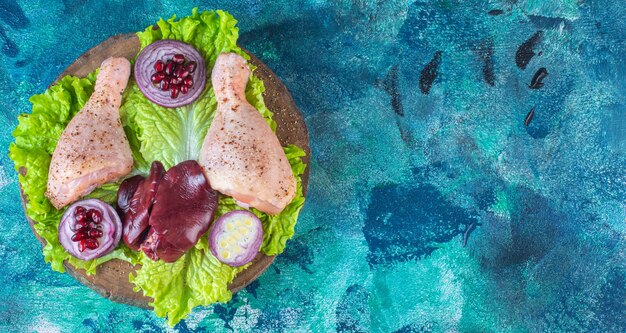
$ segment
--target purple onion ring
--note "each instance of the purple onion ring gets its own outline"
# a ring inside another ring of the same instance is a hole
[[[211,252],[219,261],[230,266],[235,267],[244,265],[252,261],[258,253],[263,239],[263,229],[262,224],[259,218],[251,212],[243,210],[237,210],[226,213],[216,220],[211,228],[209,235],[209,244]]]
[[[66,210],[61,219],[58,230],[58,235],[61,245],[73,256],[82,260],[89,260],[101,257],[113,251],[120,241],[122,233],[122,224],[120,219],[114,208],[101,200],[95,199],[88,199],[80,201],[74,203]],[[79,249],[79,243],[71,240],[72,235],[75,233],[74,227],[76,223],[75,210],[77,206],[81,206],[88,210],[94,208],[98,210],[102,213],[102,219],[100,226],[103,233],[102,237],[98,237],[99,247],[93,250],[87,248],[81,253]]]
[[[204,59],[200,53],[192,46],[186,43],[174,40],[158,40],[147,46],[139,53],[134,66],[134,78],[139,88],[146,97],[151,101],[163,107],[172,108],[183,106],[191,103],[197,99],[204,89],[206,82],[206,67]],[[157,60],[166,61],[173,58],[174,54],[182,54],[190,61],[195,61],[197,65],[196,69],[193,73],[194,84],[186,94],[181,94],[176,98],[171,97],[169,89],[164,91],[152,83],[151,76],[155,71],[153,66]]]

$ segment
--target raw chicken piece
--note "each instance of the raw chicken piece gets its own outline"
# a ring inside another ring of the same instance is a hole
[[[124,58],[108,58],[102,64],[96,80],[94,91],[90,98],[81,110],[73,118],[63,132],[56,147],[51,160],[46,195],[57,209],[65,206],[88,194],[96,187],[126,175],[131,171],[133,163],[130,146],[120,122],[119,109],[123,92],[127,84],[130,74],[130,62]]]
[[[296,194],[296,182],[285,154],[276,136],[260,113],[245,98],[245,88],[251,72],[244,58],[234,53],[223,53],[217,58],[212,74],[212,82],[218,105],[215,117],[205,138],[200,155],[199,162],[208,178],[212,188],[226,195],[231,196],[245,206],[251,206],[269,214],[279,214]]]

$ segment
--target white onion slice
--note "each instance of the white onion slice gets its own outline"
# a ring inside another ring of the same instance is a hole
[[[235,267],[244,265],[252,261],[259,251],[263,237],[263,230],[261,221],[252,212],[242,210],[228,212],[216,220],[211,228],[209,235],[209,242],[211,251],[218,260],[227,265]]]

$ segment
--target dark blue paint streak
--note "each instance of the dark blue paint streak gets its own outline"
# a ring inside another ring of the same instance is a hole
[[[445,199],[434,186],[426,184],[420,184],[415,187],[392,185],[374,188],[372,192],[371,202],[367,209],[365,224],[363,230],[370,252],[368,256],[368,261],[371,266],[382,265],[391,265],[399,261],[417,260],[432,253],[437,248],[432,244],[448,242],[463,231],[467,226],[476,222],[476,218],[464,209],[456,206]]]
[[[22,29],[27,28],[30,24],[29,20],[22,9],[15,0],[3,0],[0,4],[0,19],[10,27],[14,29]]]
[[[336,332],[347,332],[351,333],[362,332],[364,333],[369,331],[369,322],[370,312],[368,304],[369,298],[369,292],[363,287],[357,284],[354,284],[347,288],[335,312],[336,322]]]
[[[7,24],[10,28],[17,29],[23,29],[28,27],[30,23],[20,6],[13,0],[3,0],[0,4],[0,20]],[[15,42],[14,42],[7,36],[6,32],[2,26],[0,26],[0,37],[4,42],[2,49],[2,53],[9,57],[15,57],[19,54],[19,49]]]

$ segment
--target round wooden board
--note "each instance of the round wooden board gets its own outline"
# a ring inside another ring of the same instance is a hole
[[[269,68],[253,55],[246,51],[251,56],[251,61],[257,68],[254,74],[264,82],[266,88],[264,99],[267,106],[274,114],[274,119],[278,125],[276,133],[282,145],[294,144],[304,149],[307,155],[303,158],[308,167],[302,177],[304,195],[306,195],[309,172],[310,150],[306,125],[290,94],[284,85]],[[148,303],[153,300],[139,292],[133,292],[133,286],[129,281],[129,273],[136,271],[140,266],[134,266],[122,260],[115,259],[100,265],[97,269],[96,275],[87,276],[84,270],[79,270],[65,262],[65,267],[68,273],[82,283],[110,300],[144,308],[151,309]],[[56,79],[55,83],[63,77],[69,75],[84,77],[100,66],[103,60],[111,56],[133,59],[139,51],[140,44],[136,34],[115,35],[84,53]],[[261,275],[273,261],[276,256],[269,256],[259,253],[250,267],[238,274],[228,288],[234,293],[242,289]],[[27,217],[29,223],[32,229],[35,222]],[[40,242],[45,242],[32,230]],[[22,195],[23,204],[25,199]]]

